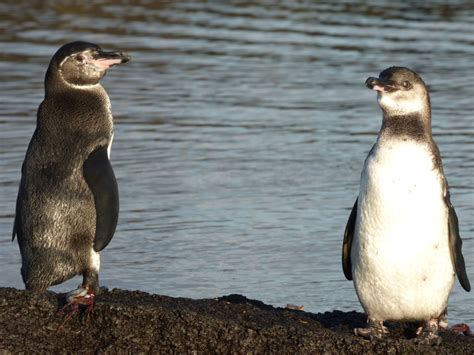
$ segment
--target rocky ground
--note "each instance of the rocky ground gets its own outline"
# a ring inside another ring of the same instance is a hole
[[[18,352],[29,353],[76,352],[97,353],[137,352],[164,353],[305,353],[431,353],[474,354],[474,337],[455,334],[449,331],[441,332],[442,342],[437,346],[418,345],[413,338],[413,334],[398,327],[394,328],[390,337],[382,341],[368,341],[352,335],[352,328],[365,325],[365,317],[362,313],[336,311],[317,314],[272,307],[259,301],[251,300],[239,295],[226,296],[216,299],[196,300],[153,295],[142,292],[118,290],[106,291],[99,295],[91,317],[83,310],[74,315],[69,321],[61,311],[61,297],[54,293],[40,294],[9,288],[0,288],[0,353]]]

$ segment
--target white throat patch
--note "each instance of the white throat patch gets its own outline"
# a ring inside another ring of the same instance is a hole
[[[423,101],[418,98],[403,99],[397,100],[392,97],[392,95],[384,95],[379,93],[377,97],[378,102],[381,107],[386,111],[387,111],[391,114],[408,114],[418,112],[422,112],[424,109],[424,105]]]

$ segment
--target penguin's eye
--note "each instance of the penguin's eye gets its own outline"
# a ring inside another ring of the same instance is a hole
[[[404,81],[402,84],[405,89],[407,89],[411,88],[411,85],[409,81]]]
[[[77,57],[75,57],[77,61],[82,63],[83,61],[84,63],[85,57],[83,55],[79,54],[77,55],[75,56]]]

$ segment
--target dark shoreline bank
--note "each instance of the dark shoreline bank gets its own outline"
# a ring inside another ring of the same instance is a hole
[[[441,353],[472,354],[474,350],[474,336],[456,335],[449,331],[441,332],[442,344],[436,347],[417,344],[399,329],[395,329],[389,338],[383,341],[368,341],[352,335],[352,328],[365,325],[365,315],[357,312],[343,312],[337,311],[315,314],[273,307],[259,301],[251,300],[239,295],[233,295],[212,299],[197,300],[154,295],[136,291],[115,290],[102,292],[98,297],[92,316],[88,321],[85,312],[81,312],[62,325],[66,316],[58,312],[58,297],[55,293],[39,294],[11,288],[0,288],[0,353],[17,352],[59,352],[114,353],[119,352],[180,353],[347,353]]]

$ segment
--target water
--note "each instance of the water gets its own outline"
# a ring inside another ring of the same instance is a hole
[[[343,230],[358,190],[358,182],[363,162],[376,137],[382,118],[373,92],[364,87],[365,79],[392,65],[404,65],[419,71],[430,86],[433,110],[433,131],[440,148],[460,226],[468,272],[474,283],[474,141],[472,60],[474,53],[474,6],[469,2],[409,5],[377,2],[370,4],[293,1],[202,2],[198,1],[159,3],[133,0],[128,6],[112,1],[97,1],[80,5],[67,2],[16,1],[0,4],[0,80],[2,84],[0,114],[0,285],[22,288],[19,250],[10,240],[21,163],[35,125],[36,110],[43,97],[43,78],[51,56],[61,44],[78,39],[99,43],[105,49],[127,49],[134,61],[111,70],[103,82],[111,98],[116,126],[112,159],[121,194],[121,213],[115,238],[102,254],[101,284],[109,286],[191,298],[215,297],[235,292],[279,306],[291,303],[305,306],[306,311],[361,310],[351,282],[344,280],[340,259]],[[456,283],[450,302],[450,321],[474,323],[474,298]],[[53,289],[63,291],[77,286],[78,278]]]

